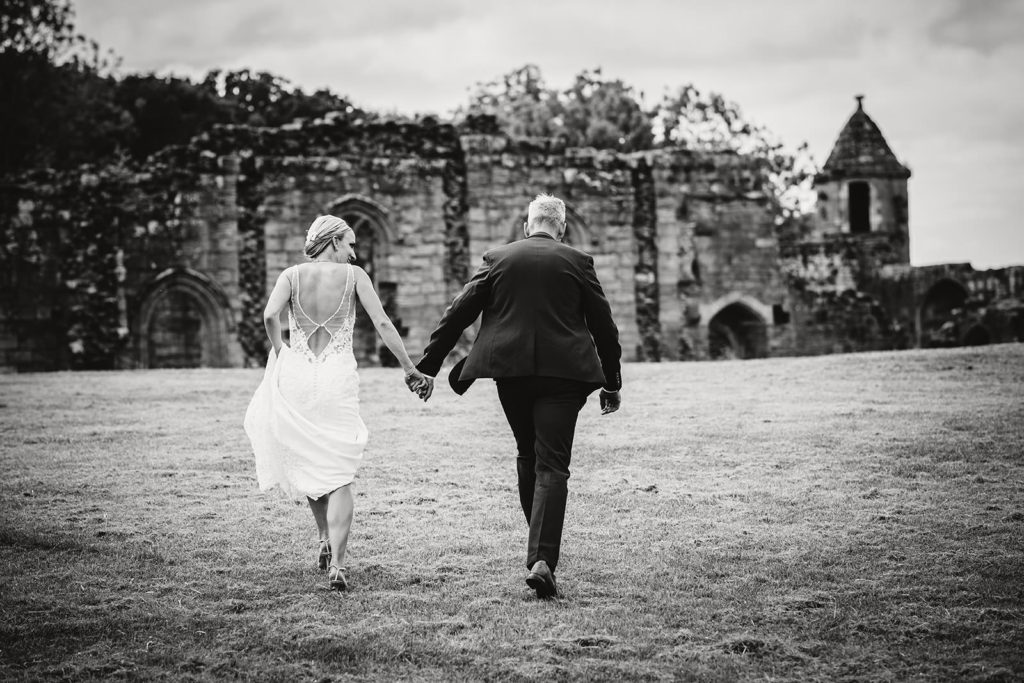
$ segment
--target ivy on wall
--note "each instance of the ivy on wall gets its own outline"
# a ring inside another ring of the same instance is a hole
[[[53,341],[53,346],[32,342],[23,352],[22,367],[41,369],[109,369],[123,364],[130,340],[130,312],[135,309],[137,291],[159,271],[180,260],[187,223],[182,216],[182,193],[190,188],[193,174],[178,167],[177,150],[168,150],[142,167],[124,163],[98,168],[86,166],[70,171],[39,171],[24,175],[18,184],[5,187],[6,200],[0,221],[6,240],[0,252],[0,266],[9,273],[12,296],[23,297],[37,287],[37,295],[51,305],[41,307],[38,299],[33,310],[6,305],[7,324]]]
[[[454,296],[470,278],[469,232],[467,222],[467,166],[464,152],[459,146],[453,152],[444,167],[442,181],[445,200],[443,207],[446,255],[444,266],[445,280],[449,295]]]
[[[264,176],[260,160],[248,150],[241,152],[237,185],[239,248],[239,275],[242,316],[238,329],[238,337],[248,364],[258,366],[265,365],[267,357],[266,335],[262,321],[262,312],[268,294],[266,290],[266,259],[264,233],[265,218],[261,210],[262,199],[265,192],[263,185]]]
[[[637,356],[638,360],[657,361],[661,359],[661,337],[659,304],[657,228],[656,223],[656,197],[652,169],[645,159],[640,158],[632,172],[634,195],[633,235],[637,250],[637,259],[634,271],[636,307],[636,317],[640,340]]]

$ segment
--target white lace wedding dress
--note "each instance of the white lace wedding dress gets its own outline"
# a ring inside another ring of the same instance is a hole
[[[289,309],[290,345],[283,346],[277,355],[271,352],[262,382],[256,391],[246,412],[244,426],[254,449],[258,482],[262,491],[278,486],[291,497],[300,499],[304,496],[317,498],[353,481],[361,461],[368,434],[359,412],[359,381],[352,343],[355,316],[353,268],[349,264],[345,286],[337,311],[321,323],[304,313],[300,299],[298,268],[293,266],[285,271],[291,286]],[[311,340],[323,341],[324,334],[330,339],[320,354],[314,354],[310,346]]]

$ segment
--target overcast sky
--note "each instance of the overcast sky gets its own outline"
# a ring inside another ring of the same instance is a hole
[[[897,157],[913,170],[910,186],[911,260],[916,265],[969,260],[978,268],[1024,263],[1024,0],[564,0],[292,0],[75,0],[78,29],[124,59],[122,70],[199,76],[213,68],[269,70],[308,90],[325,86],[364,107],[387,111],[448,113],[466,100],[468,88],[530,62],[539,65],[549,87],[566,88],[579,70],[601,66],[608,77],[620,78],[644,92],[650,104],[666,90],[688,83],[721,93],[741,106],[749,119],[767,126],[791,147],[808,141],[817,164],[824,163],[839,131],[855,108],[854,94],[865,94],[865,109],[882,130]]]

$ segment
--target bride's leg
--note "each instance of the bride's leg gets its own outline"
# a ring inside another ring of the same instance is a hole
[[[316,523],[318,530],[319,540],[324,541],[328,541],[328,525],[327,520],[328,496],[324,495],[317,499],[307,497],[308,502]]]
[[[342,568],[353,516],[354,503],[350,484],[337,488],[326,496],[327,502],[327,521],[332,552],[332,564]]]
[[[327,570],[331,560],[331,553],[329,541],[329,531],[327,519],[327,515],[328,495],[323,495],[318,499],[314,499],[307,496],[307,500],[317,525],[318,530],[319,546],[317,550],[317,565],[320,570]]]

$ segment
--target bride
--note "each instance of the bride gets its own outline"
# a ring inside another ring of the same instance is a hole
[[[343,591],[348,587],[342,569],[353,513],[351,485],[360,464],[368,433],[359,413],[359,380],[352,342],[357,297],[386,345],[404,367],[407,386],[425,399],[433,382],[415,368],[394,325],[387,316],[366,272],[349,262],[355,259],[355,234],[346,222],[333,215],[319,216],[308,229],[304,252],[311,262],[286,268],[278,279],[265,308],[264,323],[273,347],[262,383],[253,396],[243,421],[255,454],[257,477],[261,491],[277,486],[294,499],[306,496],[319,531],[318,566],[329,571],[330,588]],[[290,333],[288,346],[283,341],[279,314],[287,307]]]

